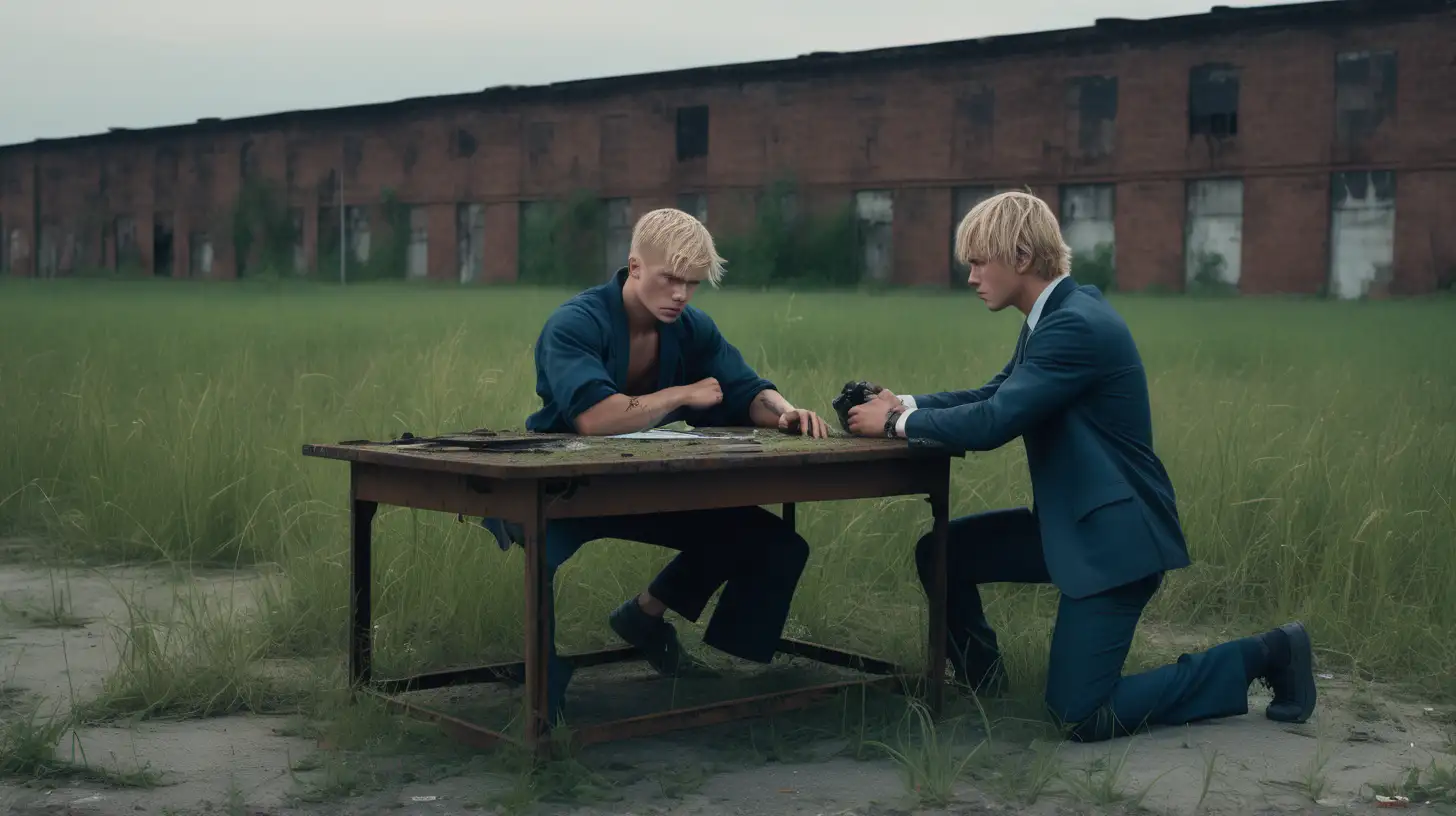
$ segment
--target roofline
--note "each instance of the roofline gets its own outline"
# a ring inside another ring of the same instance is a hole
[[[318,120],[339,120],[464,104],[501,106],[589,98],[622,91],[754,81],[813,78],[859,70],[901,68],[950,59],[992,60],[1052,51],[1083,50],[1177,40],[1204,39],[1269,28],[1319,27],[1404,19],[1456,9],[1456,0],[1320,0],[1256,7],[1213,6],[1208,12],[1148,19],[1098,18],[1093,26],[1048,30],[846,52],[813,52],[789,58],[580,79],[534,85],[503,85],[478,91],[413,97],[390,101],[321,108],[300,109],[232,118],[205,117],[189,123],[139,128],[113,128],[104,132],[0,145],[0,153],[28,147],[72,147],[90,143],[147,140],[169,135],[223,132],[301,124]]]

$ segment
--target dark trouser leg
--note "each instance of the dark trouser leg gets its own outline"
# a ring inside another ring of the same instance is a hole
[[[978,588],[979,584],[1008,582],[1019,583],[1049,583],[1050,579],[1045,563],[1036,519],[1028,508],[991,511],[958,518],[950,521],[947,549],[947,648],[956,671],[975,687],[995,682],[1000,675],[1000,654],[995,633],[986,620]],[[922,587],[928,589],[931,578],[931,536],[920,539],[916,552],[917,570]]]
[[[585,544],[597,539],[617,539],[651,544],[681,551],[654,580],[648,590],[666,606],[689,620],[697,620],[716,589],[727,584],[703,641],[710,646],[745,659],[765,663],[771,661],[788,614],[794,591],[808,556],[808,544],[780,518],[760,507],[552,520],[546,527],[547,584],[554,596],[555,573]],[[554,603],[549,622],[548,684],[549,714],[553,722],[561,713],[565,691],[571,675],[570,666],[558,656],[555,643]]]
[[[746,660],[765,663],[772,659],[788,615],[794,593],[808,557],[808,545],[783,519],[760,506],[631,516],[608,537],[639,541],[681,551],[652,581],[647,591],[670,609],[689,620],[697,621],[714,593],[722,586],[724,591],[703,639],[708,646]]]
[[[584,544],[595,539],[614,539],[646,543],[680,551],[651,582],[648,592],[687,620],[697,621],[715,591],[725,588],[704,640],[708,645],[735,656],[759,662],[771,661],[788,615],[794,592],[808,557],[808,545],[783,519],[763,508],[747,507],[696,511],[554,520],[547,527],[547,570],[551,577]]]
[[[1046,697],[1051,714],[1070,729],[1072,739],[1089,743],[1124,736],[1150,725],[1176,725],[1217,717],[1240,715],[1247,711],[1247,683],[1241,642],[1226,643],[1207,651],[1180,657],[1176,663],[1126,677],[1121,674],[1141,612],[1162,582],[1159,574],[1092,597],[1074,600],[1063,595],[1051,648]]]

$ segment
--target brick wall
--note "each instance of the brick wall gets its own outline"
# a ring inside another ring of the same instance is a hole
[[[1115,183],[1118,286],[1131,289],[1183,287],[1186,184],[1198,178],[1239,177],[1245,181],[1241,290],[1248,293],[1321,292],[1329,278],[1329,173],[1345,167],[1393,169],[1398,175],[1394,293],[1425,293],[1450,278],[1456,251],[1440,234],[1456,196],[1456,79],[1456,12],[1423,20],[1390,24],[1282,30],[981,60],[971,58],[807,76],[731,79],[705,86],[674,85],[666,79],[590,97],[576,91],[547,89],[491,103],[447,98],[373,112],[310,113],[0,150],[0,226],[25,230],[31,243],[10,266],[13,274],[37,274],[42,241],[32,221],[38,208],[47,241],[72,234],[90,259],[113,264],[115,251],[104,225],[125,214],[135,223],[139,264],[152,268],[152,224],[160,216],[173,222],[173,276],[188,275],[191,236],[211,238],[214,277],[234,277],[248,260],[234,257],[231,213],[246,174],[278,184],[285,205],[302,212],[302,247],[310,269],[319,263],[320,211],[337,206],[336,185],[342,174],[344,204],[372,206],[374,236],[385,234],[376,206],[386,188],[427,211],[429,278],[458,279],[456,205],[477,202],[484,212],[483,283],[514,280],[519,252],[519,202],[591,190],[604,197],[629,197],[634,214],[675,203],[682,192],[707,193],[710,228],[725,234],[751,225],[755,192],[787,174],[806,186],[807,204],[850,201],[856,189],[894,190],[894,275],[899,284],[941,286],[949,282],[954,187],[976,184],[1033,189],[1057,211],[1060,184]],[[1397,69],[1385,111],[1364,139],[1338,142],[1336,54],[1393,48]],[[1237,79],[1237,133],[1222,137],[1189,136],[1190,72],[1209,64],[1225,65]],[[679,109],[707,106],[706,155],[678,158]]]

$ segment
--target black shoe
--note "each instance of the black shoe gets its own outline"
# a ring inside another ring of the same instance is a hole
[[[965,686],[978,697],[1000,697],[1009,691],[1009,680],[1004,670],[1004,666],[999,658],[992,661],[989,667],[977,666],[975,672],[977,676],[972,678],[972,672],[961,655],[951,646],[949,657],[952,666],[954,679],[957,684]]]
[[[649,615],[643,611],[635,598],[630,598],[609,615],[609,624],[615,633],[625,641],[641,651],[650,665],[662,675],[672,677],[707,677],[716,676],[716,672],[696,661],[680,647],[674,627],[663,619]]]
[[[1292,622],[1277,629],[1288,639],[1288,659],[1274,659],[1259,677],[1273,693],[1273,699],[1266,708],[1266,717],[1279,722],[1302,723],[1307,721],[1314,711],[1317,695],[1313,666],[1311,639],[1301,622]],[[1259,636],[1261,640],[1267,641],[1274,632]]]

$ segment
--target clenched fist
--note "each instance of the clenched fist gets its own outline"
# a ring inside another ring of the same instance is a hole
[[[721,385],[715,378],[709,377],[685,387],[684,405],[697,409],[705,409],[719,404],[723,397]]]

